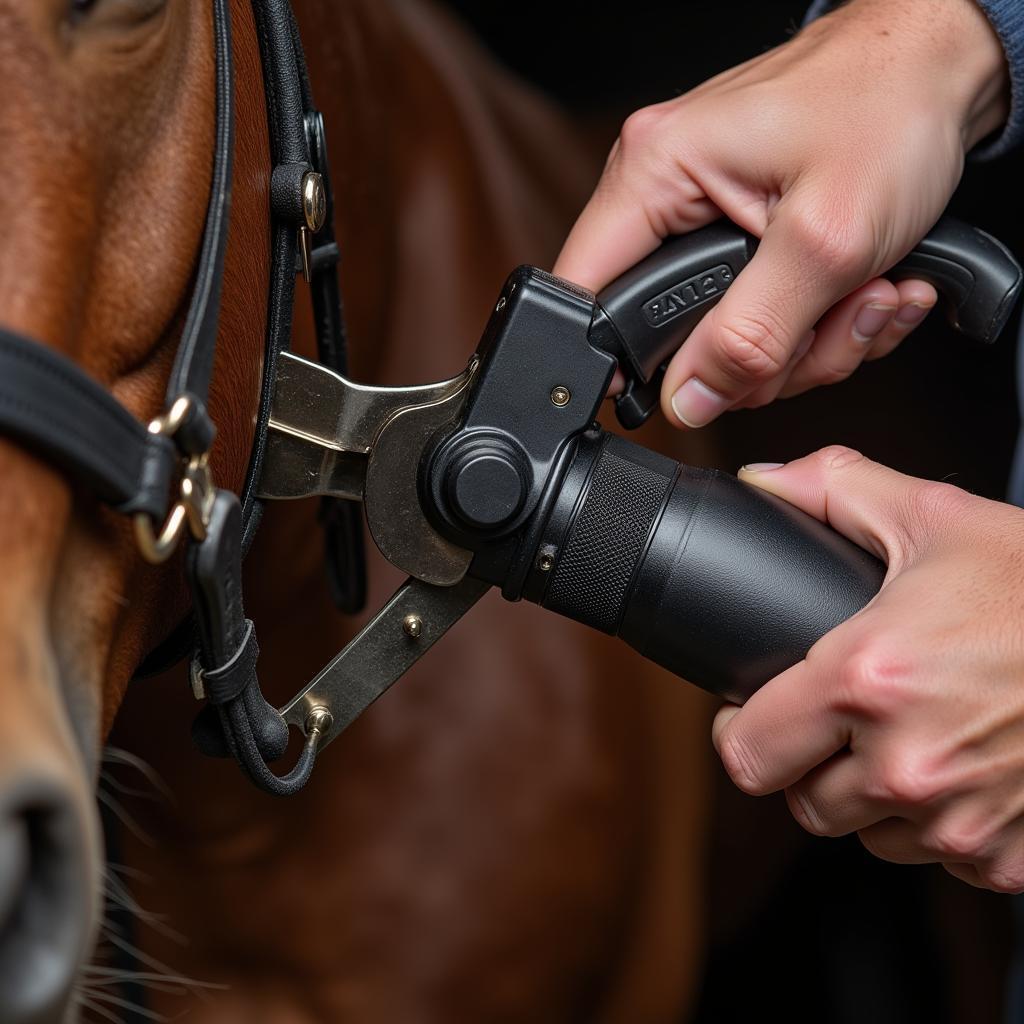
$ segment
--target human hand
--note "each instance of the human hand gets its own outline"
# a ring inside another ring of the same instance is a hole
[[[554,272],[596,291],[655,248],[664,236],[691,231],[723,215],[762,239],[755,257],[671,361],[662,387],[662,410],[677,425],[701,427],[729,408],[756,406],[849,376],[862,360],[886,355],[922,320],[937,299],[933,287],[921,281],[890,282],[878,276],[905,256],[938,219],[959,180],[966,150],[1004,121],[1008,110],[1008,72],[999,39],[973,0],[855,0],[806,28],[789,43],[716,77],[677,99],[642,109],[627,119],[596,190],[565,243]]]
[[[817,642],[803,661],[765,684],[741,709],[727,704],[716,716],[712,738],[730,776],[743,791],[757,796],[784,789],[790,810],[801,825],[813,834],[837,836],[856,831],[869,852],[898,863],[941,862],[949,872],[971,884],[1004,892],[1024,892],[1024,510],[976,497],[954,487],[904,476],[844,448],[829,448],[782,467],[742,472],[743,479],[797,505],[887,561],[889,568],[882,590],[866,608]]]

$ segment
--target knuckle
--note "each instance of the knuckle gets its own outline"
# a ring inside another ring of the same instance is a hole
[[[897,515],[889,517],[887,525],[879,531],[880,538],[889,553],[889,564],[903,565],[913,560],[937,533],[949,529],[951,524],[964,522],[971,514],[970,504],[972,499],[968,493],[951,484],[931,481],[923,481],[903,494],[896,509]]]
[[[745,382],[768,383],[788,365],[789,350],[785,340],[786,333],[772,316],[762,315],[758,317],[745,316],[721,325],[717,333],[717,351],[722,367],[728,375]]]
[[[727,731],[722,739],[720,747],[720,757],[727,773],[732,781],[741,791],[753,796],[765,795],[768,791],[760,780],[759,775],[748,748]]]
[[[874,717],[886,715],[906,703],[911,694],[911,668],[905,655],[894,650],[885,638],[872,636],[850,651],[838,672],[837,699],[843,708],[852,713]]]
[[[873,856],[883,860],[892,861],[892,855],[884,843],[880,842],[870,829],[857,832],[858,838],[865,850]]]
[[[998,893],[1010,895],[1018,895],[1024,892],[1024,863],[983,869],[980,872],[981,879],[988,888]]]
[[[829,825],[825,815],[821,812],[812,796],[796,787],[787,790],[787,800],[791,813],[796,821],[804,830],[813,835],[822,837],[838,835]]]
[[[970,500],[969,494],[952,484],[931,481],[927,481],[914,488],[908,495],[909,511],[912,521],[926,525],[944,522],[962,512]]]
[[[646,149],[661,139],[664,114],[658,106],[648,106],[636,110],[625,119],[619,133],[619,145],[624,153]]]
[[[864,456],[859,451],[843,445],[831,445],[823,448],[814,453],[814,458],[823,470],[836,470],[844,468],[857,462],[863,460]]]
[[[992,831],[988,827],[953,821],[944,821],[933,826],[926,835],[926,845],[944,858],[951,858],[958,862],[973,861],[983,856],[993,837]]]
[[[830,365],[815,357],[810,369],[809,380],[814,386],[829,386],[841,383],[849,378],[857,366],[840,366]]]
[[[826,386],[838,384],[849,378],[859,366],[864,357],[863,346],[858,349],[823,355],[820,349],[811,348],[803,358],[802,367],[809,381],[818,386]]]
[[[914,752],[907,750],[902,750],[888,757],[877,770],[875,782],[876,796],[884,802],[902,807],[919,808],[930,804],[943,793],[943,782],[929,763]]]
[[[806,205],[791,215],[789,230],[797,247],[811,258],[815,264],[830,276],[843,279],[862,276],[870,266],[873,252],[873,242],[869,233],[862,228],[860,219],[846,215],[840,210],[824,205]]]

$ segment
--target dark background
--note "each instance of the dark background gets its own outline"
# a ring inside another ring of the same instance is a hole
[[[727,1024],[778,1015],[790,1024],[889,1024],[984,1024],[999,1021],[1010,942],[1009,899],[968,889],[937,868],[902,868],[869,858],[856,840],[814,840],[802,835],[777,801],[745,799],[720,778],[710,877],[709,956],[701,999],[691,1024]],[[925,477],[948,478],[977,493],[1002,498],[1017,427],[1014,375],[1017,316],[999,343],[987,349],[962,341],[934,315],[895,355],[861,369],[852,381],[759,411],[725,416],[718,430],[726,462],[786,460],[829,442],[849,443],[896,467]],[[502,61],[559,101],[601,145],[610,145],[623,118],[634,108],[679,94],[721,71],[784,41],[796,29],[807,5],[783,0],[659,4],[639,0],[617,4],[550,2],[488,3],[448,0]],[[950,209],[1024,253],[1024,216],[1019,191],[1024,166],[1017,156],[990,163],[971,162]]]

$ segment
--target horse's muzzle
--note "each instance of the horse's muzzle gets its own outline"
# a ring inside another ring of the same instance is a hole
[[[81,796],[54,779],[30,769],[24,770],[0,791],[0,1019],[7,1024],[57,1024],[64,1019],[74,980],[91,941],[94,918],[91,839],[77,802]]]

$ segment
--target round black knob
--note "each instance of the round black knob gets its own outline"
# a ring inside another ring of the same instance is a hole
[[[521,508],[528,487],[517,454],[499,441],[490,440],[469,446],[455,457],[448,471],[448,498],[454,511],[468,525],[482,529],[499,527],[513,518]]]

